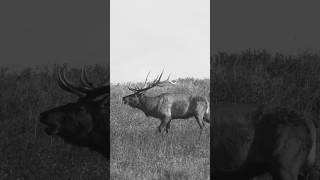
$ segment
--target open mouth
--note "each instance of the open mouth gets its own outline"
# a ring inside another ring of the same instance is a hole
[[[45,128],[45,132],[49,135],[54,135],[58,133],[58,128],[56,127],[50,126]]]
[[[50,135],[54,135],[58,133],[59,132],[58,130],[58,126],[55,124],[49,123],[45,121],[41,120],[40,122],[44,124],[46,127],[45,129],[44,129],[47,134]]]

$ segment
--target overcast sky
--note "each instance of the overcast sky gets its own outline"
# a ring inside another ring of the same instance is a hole
[[[0,34],[0,46],[1,50],[0,57],[0,66],[6,65],[21,66],[28,66],[68,62],[68,63],[80,65],[82,64],[103,63],[107,62],[107,13],[107,0],[93,0],[89,1],[83,0],[65,0],[43,1],[31,0],[27,1],[23,0],[16,0],[14,1],[7,1],[1,2],[0,9],[0,19],[1,23]]]
[[[241,1],[235,0],[215,0],[211,2],[212,4],[212,26],[211,30],[212,44],[211,49],[213,52],[220,51],[224,51],[233,52],[243,50],[248,48],[265,49],[273,51],[279,51],[294,54],[308,49],[312,51],[318,51],[320,44],[320,27],[319,20],[320,14],[318,1],[313,1],[287,0],[279,1],[271,0],[265,1],[245,0]]]
[[[111,82],[129,82],[143,81],[150,70],[150,80],[158,74],[164,69],[166,74],[171,73],[172,80],[181,77],[209,78],[210,70],[210,0],[145,0],[111,0],[110,7],[111,11],[110,28],[110,52]]]

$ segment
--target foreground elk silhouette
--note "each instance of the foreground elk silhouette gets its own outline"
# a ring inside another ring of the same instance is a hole
[[[107,121],[109,109],[106,99],[109,97],[109,84],[108,82],[98,87],[94,87],[88,80],[86,71],[83,68],[80,80],[81,86],[76,86],[67,79],[64,71],[59,68],[56,68],[58,85],[63,89],[78,96],[78,101],[51,109],[40,114],[40,122],[48,126],[45,130],[48,135],[55,135],[59,136],[68,142],[74,145],[87,147],[101,154],[109,160],[109,122]]]
[[[175,93],[164,93],[154,97],[150,97],[145,95],[146,91],[156,86],[161,87],[167,83],[172,84],[176,83],[169,80],[170,74],[168,79],[164,81],[160,81],[163,74],[163,71],[154,81],[147,83],[148,74],[144,83],[143,87],[140,88],[138,87],[135,88],[129,87],[127,88],[134,93],[124,97],[123,98],[123,102],[134,108],[137,108],[143,111],[147,117],[150,116],[161,119],[161,123],[158,129],[161,134],[164,127],[167,133],[170,128],[170,123],[172,119],[184,119],[192,117],[195,117],[199,126],[202,132],[204,125],[203,120],[209,123],[210,118],[209,109],[209,103],[205,97],[188,95],[189,94]]]
[[[282,108],[272,108],[258,107],[253,105],[235,104],[222,104],[211,106],[214,113],[212,117],[214,122],[214,128],[211,135],[213,143],[212,151],[213,161],[213,180],[240,180],[249,179],[266,173],[270,173],[274,180],[297,180],[299,175],[307,174],[314,164],[316,157],[316,130],[313,120],[295,112]],[[306,179],[306,177],[300,176],[299,179]]]

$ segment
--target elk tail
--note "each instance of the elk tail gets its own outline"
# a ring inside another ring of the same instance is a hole
[[[208,98],[205,98],[207,106],[206,112],[205,112],[203,120],[208,123],[210,124],[210,104],[208,100],[206,99]]]

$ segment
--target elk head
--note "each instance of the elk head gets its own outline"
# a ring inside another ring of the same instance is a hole
[[[79,97],[77,101],[60,106],[41,113],[40,116],[40,122],[47,126],[45,130],[48,135],[55,135],[59,136],[69,143],[76,145],[88,147],[102,154],[107,157],[110,154],[107,152],[109,143],[107,142],[109,139],[109,123],[107,120],[108,115],[107,114],[109,108],[106,100],[109,96],[109,84],[108,82],[98,87],[96,87],[88,81],[86,70],[83,68],[81,73],[80,86],[77,86],[69,81],[66,77],[64,69],[57,67],[56,70],[58,85],[64,90],[74,94]]]
[[[136,88],[130,87],[128,85],[128,89],[134,93],[122,98],[124,104],[127,104],[132,107],[136,108],[140,107],[140,104],[141,98],[145,96],[145,92],[150,89],[157,86],[159,87],[163,87],[166,83],[175,84],[177,83],[174,81],[169,81],[170,75],[168,77],[165,81],[161,81],[161,78],[163,74],[163,70],[162,73],[158,76],[151,82],[147,82],[148,77],[150,73],[148,73],[144,83],[142,87],[134,87]]]

